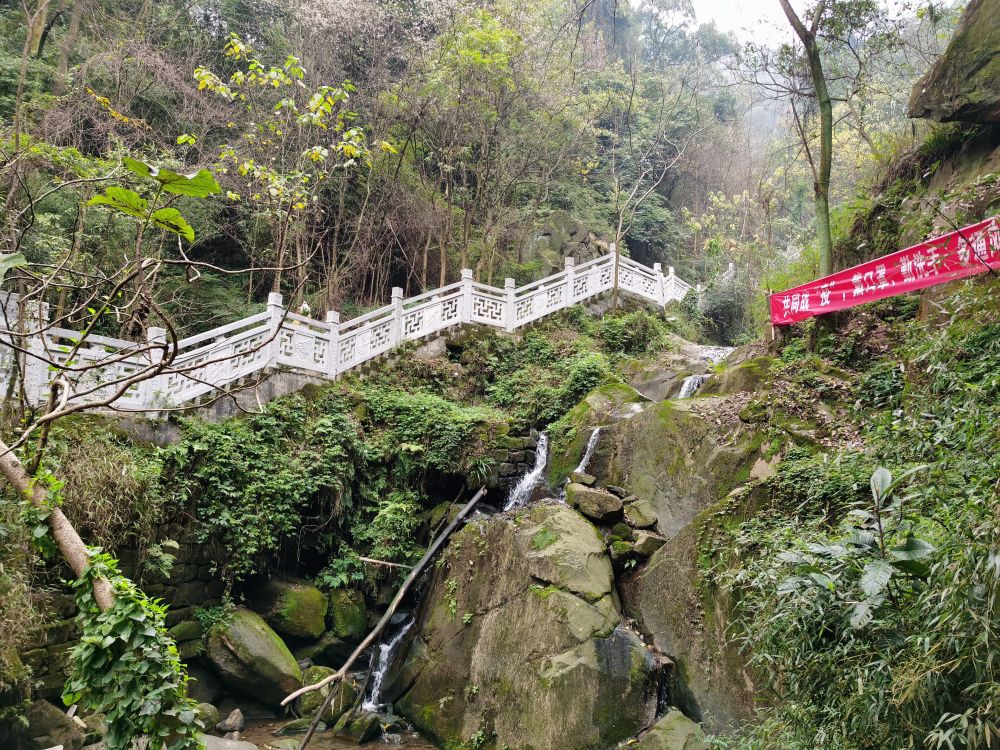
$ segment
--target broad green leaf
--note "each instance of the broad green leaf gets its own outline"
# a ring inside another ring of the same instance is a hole
[[[869,563],[865,565],[860,581],[862,590],[868,598],[874,598],[882,594],[891,579],[893,572],[892,566],[888,563],[884,561],[878,560]]]
[[[846,540],[847,544],[863,547],[872,547],[875,543],[875,535],[870,532],[859,530],[852,533]]]
[[[186,175],[177,173],[167,169],[161,169],[127,157],[122,160],[128,169],[139,176],[155,179],[162,185],[165,192],[195,197],[204,197],[208,195],[221,192],[221,188],[210,171],[206,169]]]
[[[193,229],[185,220],[177,209],[171,208],[162,208],[152,213],[152,220],[155,225],[163,229],[173,232],[186,238],[189,242],[193,242],[195,237]]]
[[[27,265],[27,261],[24,255],[19,253],[10,253],[0,254],[0,282],[6,276],[7,272],[14,268],[23,267]]]
[[[153,177],[163,185],[164,191],[176,194],[192,197],[202,197],[221,192],[221,188],[210,171],[203,169],[197,172],[187,175],[178,174],[169,170],[161,170]]]
[[[809,576],[813,581],[821,587],[828,589],[830,591],[835,591],[835,586],[833,580],[823,573],[810,573]]]
[[[107,187],[103,195],[96,195],[88,201],[88,205],[106,205],[118,211],[140,219],[145,218],[148,211],[148,202],[134,191],[119,187]]]
[[[866,602],[855,603],[849,619],[851,626],[856,629],[860,629],[869,623],[873,617],[873,609],[870,603]]]
[[[890,549],[890,553],[894,560],[917,560],[929,556],[936,548],[929,543],[913,536],[909,536],[906,540],[904,544]]]
[[[892,475],[888,470],[883,467],[878,467],[871,477],[871,487],[873,495],[876,499],[882,499],[892,483]]]
[[[930,566],[926,563],[918,560],[908,559],[898,559],[891,562],[892,566],[897,569],[912,576],[919,578],[926,578],[930,573]]]

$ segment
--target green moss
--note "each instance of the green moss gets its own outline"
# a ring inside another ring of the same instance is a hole
[[[544,549],[554,543],[558,537],[553,531],[548,528],[543,526],[533,536],[531,542],[533,549],[538,550]]]

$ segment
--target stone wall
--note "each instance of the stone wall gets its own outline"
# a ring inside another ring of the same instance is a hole
[[[487,488],[491,490],[499,490],[499,494],[502,498],[516,485],[520,478],[534,467],[537,457],[536,450],[538,443],[538,433],[532,429],[531,434],[522,436],[508,436],[502,440],[502,447],[495,449],[492,456],[495,462],[490,476],[487,482]]]
[[[164,530],[165,538],[179,538],[179,548],[173,552],[176,558],[169,578],[163,579],[145,574],[140,587],[150,596],[164,599],[170,606],[166,622],[177,642],[182,658],[187,659],[195,655],[200,645],[202,632],[194,611],[200,607],[212,607],[221,605],[224,585],[220,577],[212,571],[211,563],[204,561],[204,546],[196,543],[192,534],[185,535],[180,528],[169,527]],[[22,655],[22,661],[33,670],[36,687],[33,696],[59,702],[66,675],[68,653],[80,637],[79,627],[75,620],[77,609],[72,595],[67,588],[53,588],[37,592],[36,603],[47,616],[46,623],[33,639],[32,645]],[[135,568],[138,555],[137,551],[126,549],[118,552],[124,573],[135,580],[139,579]]]

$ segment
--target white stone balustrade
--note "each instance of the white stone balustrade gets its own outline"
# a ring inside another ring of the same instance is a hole
[[[164,373],[131,386],[113,402],[116,409],[146,411],[183,406],[211,392],[269,368],[290,368],[330,380],[403,344],[419,340],[462,324],[481,324],[511,331],[613,289],[616,256],[614,252],[578,265],[566,257],[564,270],[518,288],[508,277],[502,289],[474,281],[472,270],[464,269],[459,282],[406,299],[401,288],[392,289],[391,304],[342,323],[338,311],[328,311],[323,322],[285,310],[281,294],[269,294],[266,312],[180,340],[172,362]],[[115,393],[115,382],[152,365],[164,351],[147,345],[166,341],[166,331],[151,327],[144,344],[89,334],[70,362],[67,355],[81,334],[56,327],[28,339],[24,383],[26,394],[36,404],[47,399],[51,380],[61,374],[72,384],[72,399],[87,402],[103,401]],[[692,286],[676,276],[672,267],[664,275],[659,263],[650,268],[618,255],[619,290],[660,306],[684,298]],[[18,295],[9,293],[2,302],[7,321],[0,321],[0,384],[5,394],[15,373],[11,331]],[[48,312],[35,309],[26,330],[42,330]],[[64,365],[64,369],[49,367],[48,361]]]

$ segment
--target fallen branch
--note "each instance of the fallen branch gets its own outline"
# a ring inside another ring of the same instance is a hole
[[[358,556],[358,559],[363,562],[383,566],[401,568],[407,568],[408,566],[398,563],[371,558],[362,556]]]
[[[301,688],[288,695],[281,703],[284,707],[303,694],[321,689],[327,685],[343,679],[354,663],[368,647],[378,640],[411,586],[420,576],[447,540],[477,503],[487,493],[484,486],[475,495],[462,509],[440,535],[433,541],[424,555],[407,577],[382,617],[369,634],[358,646],[340,669],[317,683]],[[332,700],[336,691],[330,690],[324,701],[317,710],[310,725],[299,746],[299,750],[303,750],[311,739],[322,717]]]

